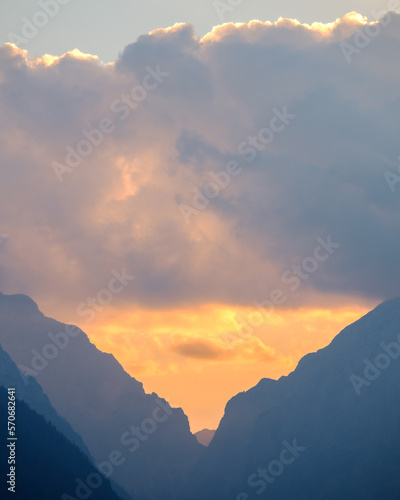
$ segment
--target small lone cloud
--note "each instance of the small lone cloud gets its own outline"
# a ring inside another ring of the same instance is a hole
[[[272,348],[265,345],[261,340],[256,337],[252,337],[245,340],[241,340],[232,345],[222,343],[220,339],[208,340],[188,340],[182,341],[172,346],[172,351],[182,356],[190,358],[207,360],[240,361],[248,362],[256,360],[266,362],[274,360],[277,358],[276,352]]]
[[[212,345],[205,342],[197,341],[192,342],[187,342],[175,345],[172,349],[175,352],[183,356],[199,359],[221,359],[224,355],[224,350],[216,347]]]

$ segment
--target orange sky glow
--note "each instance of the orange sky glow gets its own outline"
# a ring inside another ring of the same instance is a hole
[[[225,405],[232,396],[257,384],[261,378],[267,377],[275,379],[292,372],[301,357],[327,345],[339,331],[368,311],[365,307],[340,308],[332,310],[322,309],[277,310],[269,316],[254,316],[254,322],[261,326],[240,331],[236,317],[244,322],[255,309],[237,308],[224,305],[211,304],[180,310],[141,310],[120,311],[110,308],[99,314],[93,323],[81,326],[100,350],[111,352],[131,375],[143,383],[147,392],[156,392],[169,401],[172,406],[182,407],[188,416],[193,433],[204,428],[215,429],[223,415]]]

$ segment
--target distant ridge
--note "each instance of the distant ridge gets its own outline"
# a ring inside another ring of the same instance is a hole
[[[112,467],[112,479],[136,500],[174,500],[182,489],[189,474],[203,448],[191,433],[188,418],[180,408],[175,409],[155,394],[146,394],[141,383],[125,372],[113,355],[99,351],[79,328],[58,322],[43,315],[32,300],[22,295],[7,296],[2,294],[0,298],[0,343],[17,365],[28,373],[33,373],[59,415],[68,421],[83,439],[96,463],[103,464],[104,470],[110,471],[110,458],[115,450],[121,454],[120,464]]]
[[[200,444],[207,447],[209,445],[213,438],[215,434],[215,430],[203,429],[203,430],[196,432],[195,435]]]
[[[278,380],[264,379],[249,391],[240,393],[228,402],[224,416],[209,447],[204,452],[192,476],[191,483],[181,500],[248,500],[258,498],[301,500],[400,500],[400,299],[396,298],[385,302],[345,329],[325,348],[305,356],[291,374]]]
[[[11,482],[7,484],[6,475],[10,473],[9,454],[7,446],[2,446],[0,452],[0,471],[2,479],[0,487],[0,497],[4,499],[9,498],[40,500],[61,500],[64,494],[71,494],[69,498],[75,498],[75,493],[78,486],[76,478],[98,475],[96,468],[86,455],[85,455],[62,434],[23,401],[17,401],[17,416],[18,420],[16,448],[16,470],[15,493],[7,489],[15,486]],[[99,486],[93,489],[93,500],[122,500],[113,490],[108,480],[104,478]],[[0,386],[0,405],[6,408],[8,395],[6,388]],[[13,443],[7,440],[7,425],[1,425],[0,432],[1,443]],[[1,423],[5,423],[2,418]]]
[[[69,440],[80,448],[82,452],[89,456],[89,452],[81,437],[73,429],[70,424],[57,413],[52,406],[47,396],[43,391],[41,387],[35,379],[31,377],[26,377],[20,372],[15,364],[7,353],[3,349],[0,344],[0,385],[6,388],[11,387],[15,388],[18,399],[25,402],[34,410],[41,415]]]
[[[136,500],[251,500],[264,497],[273,500],[400,500],[400,298],[385,302],[338,334],[326,348],[302,357],[293,373],[276,380],[265,378],[249,391],[240,393],[228,402],[223,419],[207,447],[198,443],[196,438],[211,437],[212,431],[205,429],[195,436],[190,433],[188,420],[181,409],[173,409],[155,394],[146,395],[141,384],[124,372],[113,356],[99,352],[82,331],[76,328],[66,347],[42,369],[37,368],[37,377],[55,408],[82,435],[97,463],[106,463],[113,450],[121,452],[125,460],[124,465],[113,470],[112,477]],[[28,366],[34,354],[44,352],[49,342],[49,333],[61,333],[60,340],[70,327],[45,317],[25,299],[0,296],[0,341],[16,363]],[[5,367],[11,360],[0,352]]]

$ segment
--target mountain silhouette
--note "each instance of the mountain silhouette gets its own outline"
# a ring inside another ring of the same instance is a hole
[[[400,298],[385,302],[337,335],[328,347],[303,357],[295,371],[279,380],[263,379],[255,387],[232,398],[227,404],[224,416],[209,447],[205,451],[196,467],[182,500],[247,500],[259,498],[301,500],[400,500]]]
[[[16,413],[16,441],[7,441],[7,414],[3,411],[0,420],[0,438],[2,444],[0,454],[1,492],[0,497],[4,499],[9,498],[40,500],[76,500],[76,491],[80,495],[89,495],[94,500],[122,500],[111,488],[109,481],[101,476],[89,459],[77,446],[72,443],[50,423],[32,409],[23,400],[17,400]],[[6,389],[1,385],[0,390],[0,408],[7,408],[8,394]],[[11,483],[10,467],[15,467],[15,486]],[[84,484],[88,477],[91,488]],[[15,445],[15,463],[13,466],[14,454],[14,449]],[[14,491],[7,489],[15,487]],[[8,448],[5,443],[9,444]]]
[[[338,334],[328,346],[302,358],[292,373],[277,380],[263,379],[249,391],[240,393],[228,402],[224,416],[208,447],[202,446],[190,432],[187,418],[181,409],[173,409],[155,394],[146,394],[141,384],[126,373],[112,355],[100,352],[81,330],[45,317],[29,297],[0,295],[0,342],[10,357],[0,349],[0,382],[12,381],[19,384],[21,397],[46,416],[47,421],[29,415],[33,410],[20,401],[22,412],[35,426],[28,431],[38,438],[31,448],[37,447],[41,433],[64,431],[81,448],[86,446],[103,474],[123,487],[133,500],[248,500],[267,498],[274,500],[400,500],[400,299],[388,300]],[[77,477],[84,479],[87,471],[93,466],[81,450],[67,441],[87,464],[79,466],[79,475],[72,479],[68,474],[69,494],[73,495]],[[25,372],[34,376],[36,380],[25,379],[15,367],[14,362]],[[59,477],[59,464],[54,457],[55,477]]]
[[[52,406],[47,396],[37,381],[33,377],[23,375],[9,356],[0,345],[0,386],[15,388],[19,399],[26,402],[28,406],[41,415],[69,440],[76,445],[89,457],[90,454],[81,437],[75,432],[67,421],[59,416]]]
[[[0,344],[22,371],[34,377],[43,389],[58,414],[69,422],[73,428],[83,439],[91,455],[102,472],[124,488],[132,498],[143,500],[171,500],[176,498],[184,486],[189,473],[203,448],[190,431],[188,419],[181,409],[171,408],[169,404],[155,394],[146,394],[141,383],[127,374],[113,356],[99,351],[79,328],[61,323],[44,316],[30,298],[22,295],[6,295],[0,294]]]

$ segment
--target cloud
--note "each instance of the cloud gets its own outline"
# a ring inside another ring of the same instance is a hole
[[[272,348],[265,345],[258,337],[253,336],[245,339],[238,339],[232,344],[226,343],[223,338],[211,339],[204,340],[203,338],[193,339],[193,337],[176,343],[171,346],[172,351],[184,357],[201,360],[220,361],[234,361],[244,363],[253,362],[271,362],[279,359],[279,357]]]
[[[190,358],[201,359],[207,359],[209,360],[221,358],[223,351],[212,346],[203,341],[190,341],[188,342],[179,344],[173,347],[173,351],[177,352],[177,353]]]
[[[275,368],[280,363],[287,364],[289,355],[281,355],[281,345],[271,347],[265,333],[277,323],[282,324],[283,320],[277,315],[266,319],[260,326],[265,328],[248,328],[242,331],[243,319],[249,318],[253,310],[243,310],[239,319],[236,307],[225,307],[215,304],[175,310],[128,309],[121,311],[111,305],[97,314],[94,321],[83,328],[100,349],[114,353],[124,366],[133,373],[152,377],[168,373],[177,373],[182,370],[198,370],[198,364],[192,361],[208,361],[214,365],[228,365],[232,362],[250,367],[256,362],[274,364]]]
[[[400,272],[398,267],[400,191],[391,193],[383,174],[389,169],[396,173],[399,153],[399,74],[395,63],[400,46],[400,16],[392,14],[392,22],[347,62],[341,43],[355,44],[355,36],[369,25],[363,17],[351,14],[328,25],[305,25],[285,18],[273,23],[254,22],[219,26],[203,38],[196,37],[190,24],[152,31],[124,49],[116,63],[103,65],[97,58],[74,51],[59,57],[29,58],[29,54],[8,44],[0,49],[0,209],[5,215],[0,231],[9,234],[6,250],[0,253],[0,285],[3,292],[25,292],[44,302],[57,299],[72,310],[88,296],[94,296],[108,283],[112,269],[125,269],[137,278],[117,300],[151,308],[183,306],[194,303],[225,303],[245,306],[268,297],[274,289],[284,287],[281,274],[314,253],[317,238],[330,236],[342,246],[306,280],[295,294],[287,291],[286,308],[308,303],[321,305],[354,297],[385,298],[399,293]],[[237,162],[242,170],[205,208],[185,222],[178,205],[193,206],[194,196],[231,161]],[[113,127],[81,162],[59,182],[52,167],[54,160],[65,165],[68,145],[75,150],[88,132],[98,129],[104,119]],[[297,117],[251,160],[238,147],[270,126],[277,112],[285,110]],[[221,356],[216,347],[184,344],[177,348],[185,355]],[[126,118],[122,108],[125,97],[137,96]],[[146,82],[152,86],[144,98],[137,89]],[[157,83],[158,72],[166,75]]]

